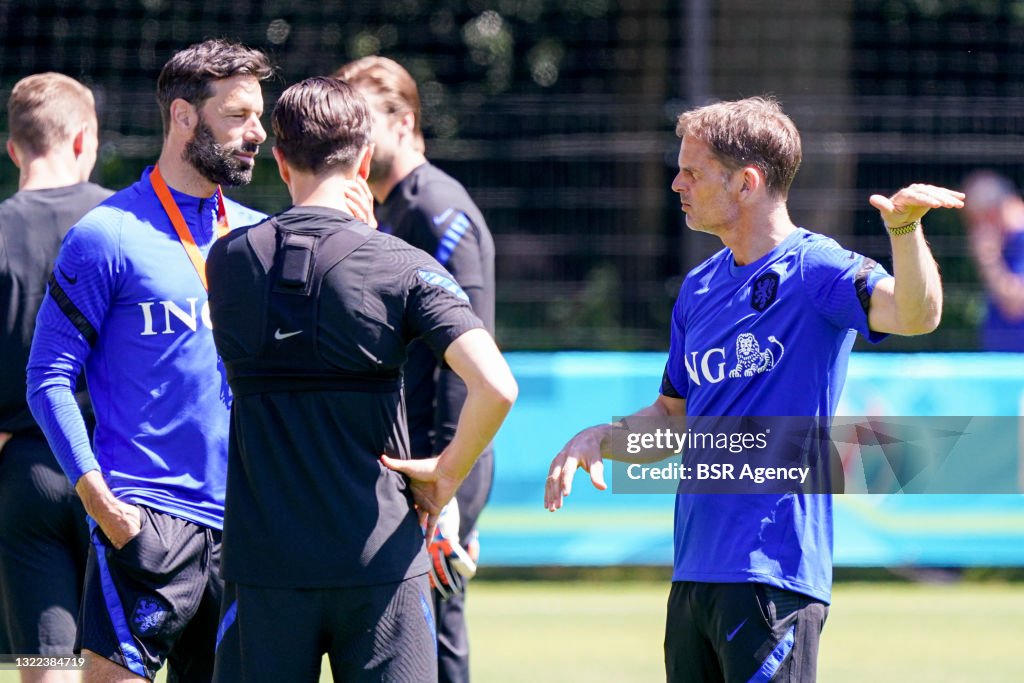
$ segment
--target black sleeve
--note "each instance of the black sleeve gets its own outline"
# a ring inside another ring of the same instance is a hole
[[[441,183],[433,183],[419,196],[417,205],[410,210],[410,242],[435,258],[454,278],[469,296],[474,309],[484,322],[493,321],[494,299],[494,249],[492,237],[480,211],[461,188],[457,191]]]
[[[426,258],[420,258],[406,274],[407,287],[406,324],[412,338],[422,338],[438,358],[442,358],[448,346],[468,330],[485,327],[472,310],[468,296],[450,274],[436,263]]]
[[[684,398],[672,383],[670,376],[669,378],[668,367],[664,370],[659,393],[670,398],[683,399]]]
[[[474,312],[488,330],[493,330],[495,303],[493,240],[479,210],[463,190],[456,191],[442,183],[432,183],[427,191],[420,194],[419,203],[409,215],[411,240],[446,268],[468,297]],[[442,452],[454,435],[467,393],[465,383],[441,358],[438,364],[430,400],[432,405],[429,436],[432,455]],[[420,395],[419,400],[429,400]]]

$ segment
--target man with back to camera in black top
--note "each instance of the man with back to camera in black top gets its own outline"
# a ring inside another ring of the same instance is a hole
[[[356,176],[367,176],[372,151],[368,105],[351,86],[331,78],[310,78],[285,90],[274,109],[275,157],[294,204],[289,210],[216,243],[206,263],[215,340],[234,392],[224,542],[224,574],[227,582],[215,673],[216,681],[316,681],[325,651],[336,679],[350,681],[435,681],[438,673],[422,523],[431,536],[440,512],[496,432],[515,399],[517,387],[501,354],[450,274],[428,255],[396,238],[375,231],[346,212],[345,189]],[[400,378],[409,341],[419,337],[463,378],[469,392],[453,439],[438,457],[411,461]]]
[[[72,655],[89,535],[83,505],[65,477],[27,405],[25,373],[36,317],[64,235],[81,216],[113,193],[87,181],[97,159],[97,120],[93,95],[88,88],[66,75],[42,72],[21,79],[12,90],[8,102],[9,137],[7,152],[19,170],[19,191],[0,205],[0,311],[0,450],[0,653],[27,655]],[[26,668],[21,671],[22,681],[77,681],[79,672]]]
[[[380,230],[394,235],[434,256],[445,267],[469,296],[474,311],[493,335],[495,310],[494,243],[486,222],[464,187],[425,158],[418,87],[412,77],[398,62],[379,56],[370,56],[344,65],[333,75],[357,87],[370,105],[375,147],[368,182],[378,204],[375,210]],[[477,521],[489,496],[494,476],[493,450],[489,445],[456,495],[458,514],[458,539],[435,541],[430,550],[439,579],[435,581],[435,608],[438,622],[439,672],[440,683],[469,683],[469,645],[465,617],[465,581],[451,565],[451,551],[461,543],[475,561],[478,552]],[[465,398],[466,387],[457,375],[419,341],[410,348],[404,378],[413,458],[441,453],[452,438]]]

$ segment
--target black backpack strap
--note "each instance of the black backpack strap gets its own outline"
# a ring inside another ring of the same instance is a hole
[[[348,374],[276,374],[274,375],[250,375],[231,378],[232,391],[235,397],[266,393],[306,391],[327,391],[393,394],[401,390],[401,375],[384,375],[376,377]]]
[[[371,239],[375,231],[354,220],[320,223],[317,230],[291,229],[270,218],[271,228],[253,236],[253,247],[261,254],[260,259],[264,266],[269,261],[266,315],[264,333],[266,342],[260,355],[265,359],[275,359],[274,365],[279,369],[308,367],[309,359],[320,358],[317,344],[319,299],[321,284],[326,274]]]

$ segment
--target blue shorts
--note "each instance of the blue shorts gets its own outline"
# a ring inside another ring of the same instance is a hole
[[[224,581],[219,576],[221,532],[138,505],[142,523],[140,532],[120,549],[115,549],[99,528],[94,528],[86,575],[85,593],[79,618],[79,634],[75,652],[87,649],[151,680],[166,661],[169,669],[169,679],[184,682],[208,682],[212,677],[214,648]]]

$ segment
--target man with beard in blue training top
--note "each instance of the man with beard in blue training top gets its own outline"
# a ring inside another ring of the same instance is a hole
[[[718,236],[727,247],[693,270],[683,282],[673,313],[670,351],[658,399],[633,415],[655,417],[716,416],[809,416],[828,420],[834,413],[856,331],[874,342],[889,334],[914,335],[934,331],[941,317],[942,293],[938,270],[923,234],[921,219],[931,208],[962,208],[962,193],[927,185],[910,185],[891,197],[871,196],[891,239],[893,277],[869,258],[843,248],[831,239],[793,225],[785,201],[801,160],[800,137],[794,124],[771,99],[752,98],[701,107],[679,115],[676,132],[682,138],[673,190],[679,194],[688,227]],[[668,604],[665,645],[667,679],[672,682],[815,681],[819,637],[830,601],[833,545],[831,495],[799,493],[683,494],[676,499],[674,576]],[[595,487],[605,489],[602,458],[624,458],[611,450],[612,425],[596,425],[577,434],[553,460],[546,485],[545,504],[550,511],[562,507],[577,467],[588,471]],[[759,362],[749,365],[749,350],[766,345]]]
[[[66,236],[40,312],[28,368],[28,395],[31,409],[90,517],[92,539],[76,647],[84,653],[86,681],[150,680],[167,660],[172,681],[210,681],[223,581],[219,578],[220,540],[224,508],[230,393],[211,335],[204,258],[218,236],[260,220],[264,216],[225,198],[220,185],[239,186],[250,182],[258,147],[265,139],[261,82],[273,73],[265,54],[235,43],[212,39],[175,53],[162,70],[156,87],[165,133],[158,165],[146,169],[138,182],[119,192],[81,219]],[[76,378],[84,365],[96,418],[94,446],[90,445],[73,393]]]

